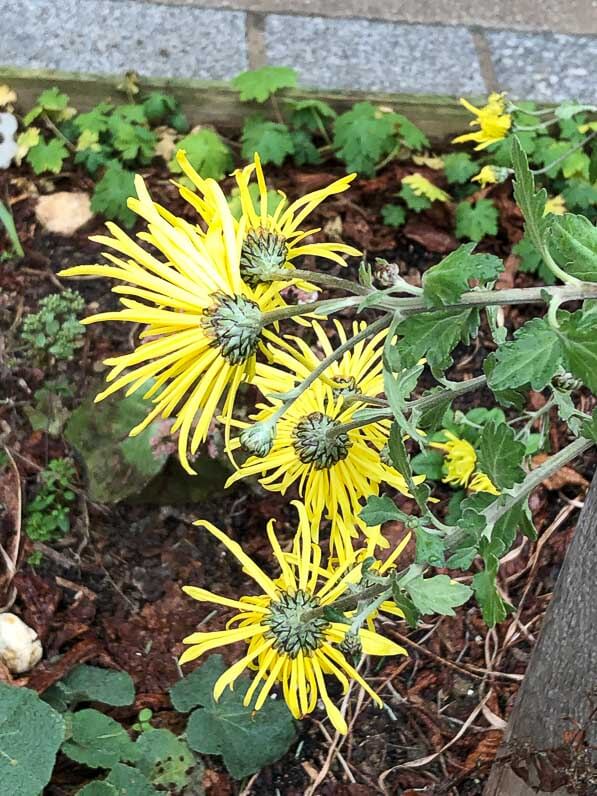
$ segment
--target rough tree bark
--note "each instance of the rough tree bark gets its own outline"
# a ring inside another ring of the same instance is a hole
[[[597,794],[597,761],[589,746],[597,743],[597,503],[597,473],[591,484],[549,606],[501,746],[483,796],[536,796],[540,794]]]

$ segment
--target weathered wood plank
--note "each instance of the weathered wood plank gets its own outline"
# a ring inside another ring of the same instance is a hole
[[[582,746],[575,752],[565,734],[578,728],[587,728],[585,744],[597,750],[597,722],[595,696],[597,684],[597,601],[596,597],[597,549],[597,474],[593,480],[571,542],[526,673],[500,749],[484,792],[484,796],[540,796],[547,793],[557,796],[568,793],[569,773],[562,773],[560,756],[547,751],[567,749],[578,759],[583,755]],[[528,774],[529,784],[518,777],[509,764],[512,754],[523,757]],[[587,761],[593,757],[593,765],[597,763],[596,754],[585,747]],[[541,789],[537,761],[542,769],[544,788]],[[573,791],[587,794],[596,792],[589,785],[587,790]],[[526,748],[541,754],[526,755]],[[565,784],[556,778],[564,775]],[[597,768],[592,772],[597,779]]]
[[[455,98],[442,96],[420,96],[401,94],[372,94],[364,92],[348,92],[296,90],[285,92],[280,95],[295,98],[317,98],[327,101],[338,111],[348,110],[357,101],[370,100],[403,114],[416,124],[435,142],[443,141],[463,131],[471,117]],[[237,129],[249,112],[260,111],[268,115],[272,112],[267,102],[264,106],[240,102],[236,91],[226,83],[176,79],[142,78],[139,83],[143,91],[163,90],[177,98],[192,124],[214,124],[225,130]],[[112,76],[17,69],[0,66],[0,83],[8,83],[18,94],[20,107],[30,108],[39,94],[44,89],[55,86],[70,95],[72,105],[81,111],[87,111],[99,102],[109,98],[117,104],[128,100],[117,88],[123,76]]]

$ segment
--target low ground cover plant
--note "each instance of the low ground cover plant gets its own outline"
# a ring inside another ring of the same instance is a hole
[[[47,783],[57,751],[82,765],[107,772],[78,791],[84,796],[125,792],[144,794],[192,787],[201,754],[221,755],[231,776],[242,779],[283,755],[295,739],[295,722],[322,709],[338,737],[347,735],[346,706],[336,695],[358,685],[380,709],[384,701],[359,669],[362,656],[407,656],[392,635],[392,617],[414,627],[427,616],[454,616],[455,609],[474,599],[491,628],[513,611],[497,580],[498,567],[519,534],[536,539],[528,498],[540,483],[597,443],[597,414],[578,399],[597,392],[597,235],[589,217],[564,210],[591,208],[593,124],[588,106],[564,105],[547,112],[494,95],[480,108],[469,104],[473,130],[455,139],[456,144],[474,143],[483,156],[473,160],[466,151],[435,157],[422,133],[402,116],[362,102],[340,116],[322,102],[278,99],[277,91],[293,86],[292,71],[267,68],[235,79],[241,100],[272,103],[278,121],[251,115],[242,131],[241,154],[251,163],[234,171],[235,191],[227,196],[220,183],[236,160],[226,142],[213,130],[187,131],[177,105],[161,94],[76,116],[61,93],[45,92],[25,119],[29,163],[36,172],[59,170],[73,145],[84,168],[104,174],[95,187],[95,206],[128,226],[140,218],[143,229],[134,236],[109,221],[107,234],[93,238],[104,252],[104,262],[66,267],[60,278],[110,280],[118,304],[82,319],[76,293],[56,295],[23,323],[22,341],[50,361],[72,359],[88,324],[132,324],[131,352],[105,358],[106,384],[95,399],[120,405],[119,423],[132,438],[121,457],[139,470],[155,446],[155,423],[165,423],[186,474],[195,475],[216,425],[222,429],[222,446],[233,470],[227,488],[256,478],[264,490],[288,496],[292,538],[284,539],[274,518],[264,524],[268,564],[259,563],[228,530],[198,516],[196,525],[237,561],[254,586],[245,593],[216,593],[191,582],[183,588],[189,598],[227,612],[225,629],[197,629],[185,638],[180,667],[222,649],[228,657],[211,656],[171,689],[174,710],[190,714],[183,735],[151,726],[151,714],[139,713],[135,741],[111,715],[76,703],[130,704],[134,695],[123,681],[128,701],[109,701],[99,673],[77,669],[47,692],[44,705],[27,693],[13,711],[39,711],[49,731],[38,769],[28,775],[12,747],[14,793],[35,794]],[[420,150],[421,171],[404,177],[395,202],[382,208],[387,225],[400,226],[409,211],[455,200],[455,231],[462,244],[424,272],[420,286],[341,240],[313,241],[310,216],[326,199],[346,193],[355,176],[351,173],[292,201],[269,187],[263,163],[316,163],[332,151],[347,165],[370,175],[383,164]],[[504,259],[475,248],[498,225],[494,203],[475,191],[514,178],[514,197],[526,226],[520,256],[543,284],[524,288],[497,288]],[[74,471],[69,461],[55,459],[41,475],[39,493],[29,506],[27,535],[49,542],[68,530]],[[156,151],[159,123],[181,130],[168,162],[189,212],[175,216],[133,170],[149,163]],[[473,377],[459,381],[452,367],[462,348],[475,343],[481,323],[488,324],[493,344]],[[504,305],[539,306],[540,312],[511,333],[500,311]],[[568,430],[567,446],[549,456],[549,410],[555,409]],[[459,410],[458,399],[488,387],[494,406]],[[329,273],[329,264],[345,269],[348,257],[360,261],[357,278]],[[525,410],[528,391],[544,391],[548,401],[534,413]],[[441,482],[454,490],[447,506],[437,501],[433,484]],[[402,523],[401,539],[390,541],[384,527],[388,521]],[[402,554],[414,540],[415,560],[406,565]],[[442,173],[450,193],[432,180],[434,172]],[[313,269],[300,268],[304,257],[317,258]],[[539,183],[548,178],[552,197]]]

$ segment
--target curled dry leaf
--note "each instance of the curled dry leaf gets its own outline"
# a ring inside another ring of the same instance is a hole
[[[545,487],[551,491],[556,491],[565,486],[578,486],[584,489],[588,487],[589,483],[582,475],[569,466],[564,466],[553,475],[542,482]],[[534,467],[538,467],[548,458],[548,454],[540,454],[532,458]]]
[[[6,458],[5,466],[0,466],[0,611],[7,611],[15,601],[16,591],[13,582],[17,569],[20,550],[22,511],[22,495],[20,475],[14,459],[7,448],[3,447]]]

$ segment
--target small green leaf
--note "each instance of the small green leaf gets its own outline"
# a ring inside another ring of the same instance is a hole
[[[406,212],[404,206],[393,204],[386,204],[381,209],[381,216],[385,225],[397,228],[403,225],[406,219]]]
[[[99,134],[109,129],[110,123],[109,116],[114,106],[108,103],[100,103],[86,113],[80,114],[73,119],[73,123],[82,134],[84,131]]]
[[[440,374],[452,364],[451,351],[461,342],[468,345],[477,332],[479,317],[477,310],[460,310],[462,311],[439,310],[416,314],[408,317],[398,325],[397,332],[400,336],[396,348],[406,367],[414,366],[421,358],[426,357],[434,375]]]
[[[140,758],[139,751],[129,737],[127,732],[120,724],[110,717],[94,709],[84,709],[71,714],[66,714],[70,732],[68,737],[62,746],[63,753],[76,762],[84,764],[92,768],[110,768],[120,761],[134,761]]]
[[[448,575],[438,575],[430,578],[416,577],[408,582],[405,587],[416,607],[423,616],[434,613],[450,616],[456,615],[453,608],[462,605],[468,600],[472,593],[470,587],[452,580]]]
[[[38,796],[44,789],[50,780],[57,752],[63,740],[65,732],[64,720],[57,712],[39,698],[37,693],[25,687],[10,686],[0,682],[0,781],[2,785],[2,793],[11,796]]]
[[[493,627],[498,623],[504,621],[508,614],[512,610],[512,606],[505,602],[497,591],[496,582],[496,578],[499,562],[496,556],[489,555],[485,563],[485,567],[484,571],[477,574],[473,577],[473,589],[477,600],[481,608],[483,618],[489,627]]]
[[[473,160],[469,154],[462,152],[453,153],[443,156],[444,166],[444,170],[448,183],[453,184],[463,184],[469,181],[471,177],[475,175],[479,169],[479,164]]]
[[[227,769],[235,779],[240,779],[276,761],[285,754],[295,737],[295,730],[291,714],[283,701],[268,700],[258,712],[241,704],[249,685],[249,679],[244,677],[236,682],[234,691],[227,689],[216,704],[212,696],[213,687],[219,675],[226,670],[220,655],[209,658],[216,658],[215,665],[201,667],[195,671],[203,672],[203,681],[200,675],[194,679],[199,682],[199,690],[204,693],[209,692],[209,698],[205,700],[204,706],[194,710],[189,719],[186,732],[188,744],[195,751],[205,754],[222,754]]]
[[[144,775],[137,769],[121,763],[117,763],[112,768],[109,774],[104,780],[92,782],[79,791],[76,796],[158,796],[163,795],[163,791],[158,792],[148,781]]]
[[[546,240],[549,251],[558,265],[570,275],[584,281],[597,282],[597,229],[585,216],[568,214],[555,219],[549,229]]]
[[[408,596],[404,590],[400,588],[398,584],[395,581],[392,585],[392,595],[395,605],[403,612],[406,623],[412,628],[416,628],[420,614],[420,613],[413,602]]]
[[[398,126],[398,133],[403,142],[409,149],[418,151],[430,146],[429,138],[413,123],[407,118],[401,114],[395,112],[394,119]]]
[[[286,125],[268,120],[257,114],[248,117],[245,122],[242,135],[242,157],[251,161],[257,152],[264,164],[273,163],[278,166],[282,164],[286,157],[294,153],[294,145],[291,133]]]
[[[524,237],[512,247],[512,253],[516,255],[520,258],[519,270],[524,273],[531,273],[536,274],[541,281],[546,285],[551,285],[555,284],[556,280],[554,273],[545,265],[541,256],[527,237]]]
[[[582,436],[592,440],[597,443],[597,407],[593,412],[590,418],[588,418],[583,422],[580,430]]]
[[[64,160],[68,157],[68,151],[63,143],[58,138],[54,138],[46,143],[43,139],[28,151],[26,159],[37,175],[47,172],[58,174],[61,171]]]
[[[156,126],[165,122],[168,117],[177,110],[178,105],[175,98],[161,92],[153,91],[143,100],[143,107],[147,120],[151,125]]]
[[[431,267],[424,273],[422,282],[423,286],[424,296],[430,306],[438,306],[456,304],[459,300],[462,294],[470,289],[470,280],[474,279],[483,284],[495,280],[504,268],[502,260],[494,255],[486,254],[473,254],[474,243],[462,244],[458,249],[450,253],[439,263]]]
[[[151,729],[141,734],[135,743],[141,757],[135,766],[154,784],[168,790],[178,792],[186,786],[197,761],[185,741],[179,738],[167,729]]]
[[[386,112],[368,102],[358,102],[348,111],[337,117],[334,123],[334,133],[333,144],[338,156],[346,164],[347,172],[355,171],[365,176],[372,176],[376,165],[396,147],[398,114]]]
[[[588,387],[593,393],[597,393],[597,322],[583,323],[583,311],[575,313],[569,318],[568,322],[562,325],[557,334],[563,348],[565,361],[568,369]]]
[[[302,128],[298,130],[291,130],[291,135],[293,147],[293,156],[294,162],[298,165],[314,165],[321,162],[321,155],[313,140],[312,136]]]
[[[180,140],[176,146],[176,151],[182,150],[186,152],[187,157],[192,167],[204,178],[211,178],[219,181],[230,172],[233,166],[233,158],[231,150],[222,140],[218,133],[207,128],[189,134]],[[177,174],[183,171],[174,157],[168,164],[171,172]]]
[[[440,481],[443,476],[443,468],[444,458],[440,451],[431,448],[414,456],[411,461],[411,465],[414,473],[425,475],[426,479]]]
[[[536,318],[529,321],[515,333],[514,340],[502,344],[495,353],[495,367],[488,377],[491,388],[498,391],[530,384],[534,390],[540,391],[547,385],[560,366],[562,355],[562,351],[559,336],[544,318]]]
[[[458,204],[456,211],[456,224],[455,231],[458,238],[467,238],[476,242],[480,241],[487,235],[496,235],[498,231],[498,212],[492,201],[488,199],[480,199],[473,204],[465,201]]]
[[[366,504],[362,509],[359,515],[366,525],[370,527],[376,526],[388,521],[393,520],[404,521],[406,517],[405,513],[401,511],[390,497],[386,496],[370,496]]]
[[[404,201],[408,208],[415,212],[419,212],[426,209],[430,208],[432,203],[428,198],[423,195],[417,195],[411,187],[411,186],[403,182],[398,195]]]
[[[337,115],[334,109],[327,103],[318,99],[307,99],[297,100],[285,98],[284,102],[291,110],[291,115],[290,119],[292,127],[296,129],[303,129],[313,133],[321,132],[324,119],[334,120]]]
[[[445,545],[443,537],[438,534],[429,532],[422,528],[415,528],[416,544],[416,552],[415,563],[419,564],[428,563],[432,566],[441,567],[445,566]]]
[[[525,472],[521,466],[525,453],[525,447],[523,443],[516,441],[513,429],[505,423],[498,424],[491,422],[484,426],[479,444],[478,461],[478,466],[490,479],[494,485],[500,489],[508,489],[521,482],[525,476]]]
[[[137,217],[127,206],[128,197],[135,196],[134,173],[124,168],[116,161],[110,161],[101,179],[96,184],[91,200],[91,209],[95,212],[101,213],[108,219],[121,221],[128,228],[132,227]]]
[[[264,103],[271,95],[284,88],[295,88],[297,83],[297,72],[292,68],[280,66],[265,66],[258,69],[244,72],[235,77],[231,82],[233,87],[239,91],[240,100],[244,102],[253,101]]]
[[[158,139],[156,133],[144,126],[137,124],[123,124],[119,125],[116,133],[114,134],[112,142],[114,147],[120,154],[120,158],[124,161],[133,161],[138,160],[143,163],[149,163],[154,156]]]
[[[117,706],[124,706],[132,704],[135,696],[134,685],[132,679],[128,673],[82,664],[73,669],[67,676],[45,692],[44,698],[53,698],[53,694],[72,707],[79,702],[86,701],[101,702],[108,705]]]

